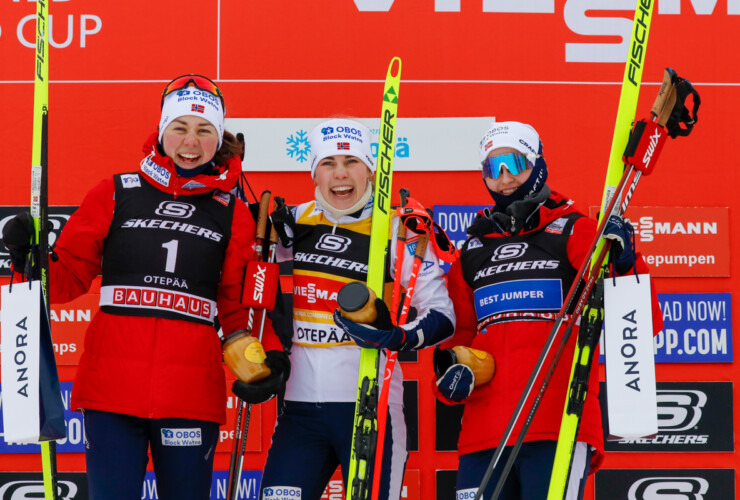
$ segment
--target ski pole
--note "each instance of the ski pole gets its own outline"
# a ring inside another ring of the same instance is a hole
[[[405,254],[406,234],[406,227],[399,219],[399,227],[397,233],[396,258],[396,270],[394,278],[394,284],[391,307],[390,311],[392,320],[395,323],[398,316],[398,310],[401,291],[401,268],[400,263],[402,263]],[[403,188],[399,190],[401,202],[401,207],[406,206],[406,200],[410,193],[407,189]]]
[[[639,88],[642,77],[643,61],[647,46],[648,36],[652,17],[653,3],[646,9],[638,3],[633,21],[633,26],[630,47],[639,47],[642,58],[635,61],[628,54],[621,91],[615,131],[611,148],[611,154],[607,179],[607,185],[613,185],[611,181],[614,177],[621,178],[617,169],[621,168],[621,162],[614,161],[614,151],[622,152],[626,143],[626,136],[617,135],[624,133],[635,115],[639,93]],[[531,389],[560,328],[566,311],[565,305],[560,310],[540,356],[537,361],[535,369],[527,383],[513,415],[496,450],[479,489],[474,500],[479,500],[497,464],[522,410]],[[569,305],[573,298],[576,289],[586,269],[587,261],[585,261],[572,285],[565,303]],[[497,491],[501,488],[506,478],[505,474],[499,479]],[[601,207],[610,204],[605,191],[605,200]],[[599,239],[603,230],[603,226],[599,232]],[[494,500],[498,494],[493,494]]]
[[[527,400],[539,373],[570,308],[581,280],[589,272],[578,299],[569,319],[577,317],[580,313],[609,250],[610,241],[602,237],[610,215],[623,215],[642,175],[649,175],[653,170],[667,135],[657,128],[664,130],[661,124],[667,122],[675,110],[666,106],[666,102],[670,103],[672,91],[662,86],[653,108],[661,114],[651,127],[643,120],[636,126],[635,131],[629,140],[624,156],[628,160],[628,168],[624,171],[613,195],[608,199],[608,203],[597,229],[597,233],[586,254],[594,257],[585,259],[575,278],[548,338],[501,441],[492,459],[476,498],[479,498],[488,482]],[[564,334],[556,351],[516,443],[507,461],[492,498],[496,499],[501,490],[526,433],[542,398],[570,335],[571,327]],[[667,70],[674,80],[684,82],[671,70]],[[636,157],[635,151],[645,152],[639,161],[635,161]],[[640,145],[640,138],[645,138],[648,143]],[[675,102],[676,106],[684,104]],[[644,134],[649,129],[651,133]],[[624,194],[624,200],[620,202]]]
[[[564,497],[572,464],[572,455],[588,390],[593,357],[601,332],[604,319],[604,278],[602,273],[593,287],[588,301],[583,310],[582,319],[577,338],[577,344],[570,378],[569,391],[557,446],[548,494],[548,500],[560,500]],[[570,428],[572,432],[564,432],[569,416],[573,416],[577,418]]]
[[[241,440],[240,450],[238,458],[238,462],[235,477],[240,478],[243,467],[243,463],[249,426],[251,415],[252,404],[246,404],[242,401],[242,407],[246,406],[246,414],[244,420],[243,427],[240,434]],[[278,236],[275,227],[273,226],[270,233],[270,246],[268,262],[274,262],[276,251]],[[261,312],[261,318],[258,333],[258,341],[262,341],[267,312],[264,308]],[[238,478],[233,489],[234,495],[238,490]]]
[[[247,405],[244,401],[238,398],[238,408],[235,426],[234,439],[230,461],[229,474],[226,500],[235,500],[242,468],[249,422],[251,414],[251,405]],[[269,211],[271,192],[267,190],[262,193],[260,200],[257,225],[255,235],[255,250],[257,260],[262,260],[264,242]],[[247,330],[252,333],[255,315],[254,309],[250,307]],[[264,310],[258,337],[261,342],[262,328],[264,324]],[[270,251],[272,254],[272,238],[275,231],[273,226],[270,237]],[[247,411],[244,419],[243,413],[246,406]]]
[[[563,413],[548,495],[548,500],[561,500],[564,496],[572,465],[572,453],[575,445],[588,387],[588,377],[593,359],[593,353],[598,340],[598,334],[593,338],[594,332],[590,331],[591,322],[587,321],[585,330],[581,328],[575,350],[571,372],[571,379]],[[695,103],[694,116],[698,107],[698,93],[671,69],[667,68],[664,73],[664,79],[651,111],[652,124],[642,120],[636,123],[624,155],[625,162],[631,165],[637,163],[638,175],[642,170],[654,168],[667,134],[664,128],[671,116],[683,115],[684,100],[677,101],[678,94],[677,85],[689,89],[697,99]],[[625,212],[632,193],[628,190],[620,211]],[[685,133],[680,135],[688,135],[693,127],[694,119],[691,124],[686,124]],[[672,123],[668,128],[674,128]],[[677,125],[683,120],[679,119]]]

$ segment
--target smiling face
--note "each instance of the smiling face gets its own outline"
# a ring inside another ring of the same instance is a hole
[[[528,168],[516,175],[512,175],[506,168],[502,168],[498,180],[491,177],[485,177],[485,183],[490,190],[496,193],[506,196],[510,195],[529,178],[532,173],[532,169]],[[487,157],[489,157],[510,153],[520,153],[516,149],[508,147],[504,147],[491,150]]]
[[[368,179],[372,179],[372,171],[360,160],[354,156],[336,155],[326,157],[319,162],[314,173],[314,181],[323,197],[333,208],[341,210],[350,208],[359,201],[365,192]]]
[[[217,130],[211,123],[203,118],[187,115],[174,119],[165,130],[162,137],[162,146],[165,152],[179,167],[188,170],[198,167],[211,160],[218,149],[219,137]]]

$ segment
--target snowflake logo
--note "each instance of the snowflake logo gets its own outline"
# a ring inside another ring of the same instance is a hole
[[[287,144],[286,152],[290,157],[295,159],[300,162],[307,162],[310,151],[310,145],[307,138],[307,131],[301,130],[291,135],[286,140],[286,146]]]

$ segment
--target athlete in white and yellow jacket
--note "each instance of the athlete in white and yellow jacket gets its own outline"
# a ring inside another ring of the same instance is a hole
[[[366,282],[373,198],[372,187],[375,165],[370,146],[370,132],[365,126],[352,120],[334,119],[317,126],[310,134],[312,176],[316,185],[315,200],[295,207],[285,222],[274,218],[276,225],[285,224],[291,241],[284,238],[278,252],[278,260],[293,260],[293,328],[290,358],[292,367],[285,391],[285,402],[277,421],[262,480],[262,499],[318,500],[337,465],[341,465],[346,486],[359,370],[360,348],[344,328],[361,329],[365,327],[344,321],[343,328],[335,324],[336,296],[341,287],[351,281]],[[454,328],[454,312],[434,250],[431,244],[427,250],[411,302],[417,317],[402,328],[379,332],[381,346],[394,350],[413,350],[436,344],[451,336]],[[381,482],[380,499],[399,499],[406,457],[406,430],[402,410],[402,371],[396,368],[391,383]],[[402,270],[402,285],[406,285],[411,272],[413,258],[405,258]],[[413,256],[416,238],[409,238],[406,243],[409,257]],[[395,248],[398,222],[394,218],[391,248]],[[392,254],[388,276],[395,275],[395,258]],[[272,341],[265,338],[266,347]],[[381,355],[381,367],[386,356]]]

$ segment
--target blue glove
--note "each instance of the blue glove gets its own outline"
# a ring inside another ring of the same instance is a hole
[[[608,220],[604,232],[604,237],[613,241],[609,255],[609,260],[617,274],[622,275],[626,274],[633,268],[635,261],[635,254],[633,245],[634,239],[634,230],[629,221],[615,215],[611,215]]]
[[[438,345],[434,350],[433,359],[433,366],[435,374],[437,378],[436,384],[441,394],[447,399],[454,402],[460,402],[469,397],[474,388],[474,372],[467,366],[456,362],[456,357],[454,353],[451,349],[440,349]]]
[[[472,371],[468,366],[461,364],[454,364],[449,367],[440,378],[437,379],[436,384],[441,394],[447,399],[454,402],[460,402],[469,397],[473,390],[474,386],[474,376]]]
[[[341,315],[338,309],[334,311],[334,320],[337,326],[341,328],[361,347],[379,349],[385,348],[391,350],[401,350],[406,343],[406,333],[404,329],[393,325],[391,319],[390,314],[386,305],[382,299],[376,298],[374,303],[377,313],[377,320],[371,324],[363,324],[352,321]]]

